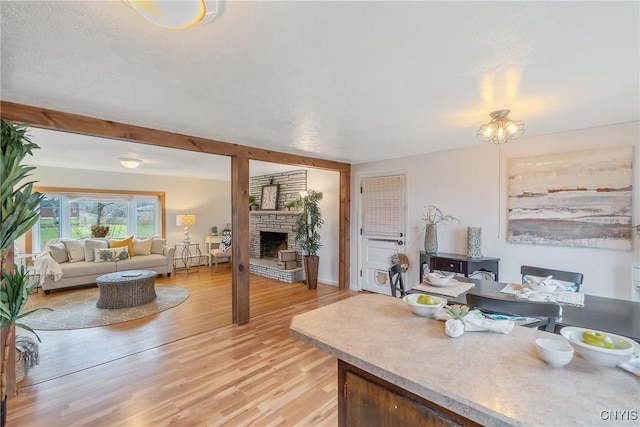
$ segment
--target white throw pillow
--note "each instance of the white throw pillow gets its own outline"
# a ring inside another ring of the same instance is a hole
[[[167,239],[154,237],[152,242],[151,251],[152,254],[156,254],[163,255],[164,247],[166,244]]]
[[[95,257],[94,253],[94,249],[99,248],[108,248],[108,244],[106,240],[102,239],[86,239],[84,245],[84,251],[85,261],[92,262],[94,261]]]
[[[133,243],[134,252],[136,256],[141,255],[149,255],[151,252],[153,242],[153,238],[139,239],[134,236]]]
[[[80,240],[72,240],[62,241],[67,251],[70,263],[82,261],[85,259],[84,248],[84,239]]]
[[[94,262],[97,263],[108,262],[112,262],[129,259],[129,254],[128,249],[125,245],[125,247],[113,248],[94,248]]]
[[[51,256],[58,264],[64,263],[69,261],[68,253],[63,243],[59,242],[60,243],[50,244],[48,246]]]

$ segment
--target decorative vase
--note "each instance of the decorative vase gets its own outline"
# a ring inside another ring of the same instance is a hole
[[[313,290],[317,288],[318,273],[319,267],[319,256],[312,256],[304,256],[303,258],[305,273],[305,278],[309,289]]]
[[[427,254],[436,254],[438,249],[437,228],[437,224],[426,224],[425,229],[425,234],[424,249]]]
[[[482,257],[481,250],[481,227],[468,227],[468,243],[467,256],[470,258],[478,258]]]

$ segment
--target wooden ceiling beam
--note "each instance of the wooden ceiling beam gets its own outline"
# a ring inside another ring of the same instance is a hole
[[[211,154],[230,156],[245,156],[252,160],[339,171],[350,171],[350,164],[285,153],[220,141],[175,133],[69,113],[4,101],[0,101],[0,112],[2,119],[35,127],[135,142],[144,144]]]

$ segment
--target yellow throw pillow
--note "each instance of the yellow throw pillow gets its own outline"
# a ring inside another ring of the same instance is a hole
[[[128,238],[121,240],[110,239],[109,242],[109,248],[127,247],[129,254],[130,258],[131,257],[135,256],[135,254],[133,246],[133,236],[128,237]]]

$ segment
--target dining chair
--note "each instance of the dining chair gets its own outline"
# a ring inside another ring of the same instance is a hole
[[[543,278],[551,275],[553,279],[564,282],[573,283],[573,288],[575,292],[578,292],[583,281],[583,274],[581,273],[570,272],[523,265],[521,267],[521,274],[524,281],[524,276],[529,275]]]
[[[391,266],[388,271],[389,276],[391,293],[393,297],[397,297],[397,293],[399,291],[400,297],[404,297],[407,293],[404,288],[402,273],[402,264],[398,263]]]
[[[560,306],[555,303],[545,302],[522,301],[499,299],[490,297],[471,294],[466,294],[467,305],[485,312],[508,315],[529,317],[539,319],[533,321],[519,324],[527,327],[544,328],[548,332],[554,332],[556,319],[560,317]]]

